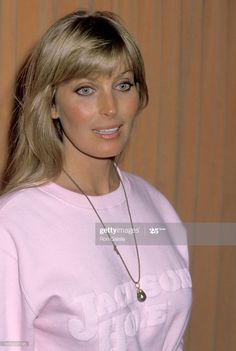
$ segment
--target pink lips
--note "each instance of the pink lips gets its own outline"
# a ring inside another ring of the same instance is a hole
[[[122,126],[117,126],[115,127],[106,128],[98,129],[93,129],[94,133],[95,133],[99,136],[106,139],[110,139],[114,138],[119,134],[120,128]]]

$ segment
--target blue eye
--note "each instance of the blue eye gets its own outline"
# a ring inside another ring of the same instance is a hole
[[[94,88],[93,90],[92,88],[88,86],[83,86],[85,87],[82,87],[76,90],[76,93],[79,95],[86,96],[90,95],[94,92]]]
[[[117,86],[120,91],[129,91],[134,84],[133,84],[130,82],[123,82],[121,83]]]

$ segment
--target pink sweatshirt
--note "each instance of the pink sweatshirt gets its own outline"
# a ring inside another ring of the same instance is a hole
[[[0,201],[0,351],[33,351],[177,351],[182,350],[182,337],[188,321],[191,307],[191,281],[188,269],[188,255],[187,246],[159,245],[139,245],[141,265],[141,287],[146,292],[147,298],[145,302],[137,302],[135,288],[119,258],[114,252],[111,245],[96,245],[95,240],[95,225],[99,220],[84,196],[65,189],[52,182],[42,186],[22,190],[2,197]],[[132,216],[135,223],[179,222],[179,218],[167,200],[147,182],[131,174],[120,172],[127,192]],[[123,191],[121,184],[118,189],[106,195],[90,197],[104,222],[115,223],[123,222],[130,223]],[[132,275],[137,278],[138,268],[134,245],[117,245]]]

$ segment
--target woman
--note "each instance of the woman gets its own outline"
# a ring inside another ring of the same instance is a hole
[[[0,277],[1,281],[0,302],[0,339],[3,345],[22,350],[67,351],[80,350],[123,351],[182,350],[184,332],[189,316],[191,301],[191,283],[188,270],[188,254],[186,245],[171,245],[173,232],[168,234],[170,245],[140,245],[136,239],[136,223],[151,224],[169,222],[179,223],[178,216],[165,198],[143,179],[119,170],[117,163],[129,140],[137,114],[147,105],[148,95],[141,55],[133,39],[114,14],[106,12],[89,13],[80,10],[63,18],[54,24],[41,39],[31,56],[26,70],[22,103],[17,128],[18,134],[11,159],[4,175],[0,205]],[[132,245],[117,245],[106,223],[127,224],[132,230]],[[98,223],[102,228],[111,245],[95,245],[99,235]]]

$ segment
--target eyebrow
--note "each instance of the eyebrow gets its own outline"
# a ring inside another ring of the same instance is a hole
[[[75,82],[81,80],[96,80],[100,76],[104,75],[102,73],[101,74],[93,76],[94,75],[89,75],[84,77],[80,77],[72,79],[71,78],[72,83],[73,81]],[[129,69],[126,70],[120,73],[116,76],[115,75],[115,79],[116,79],[122,76],[127,73],[131,73],[132,74],[134,73],[133,70]]]

